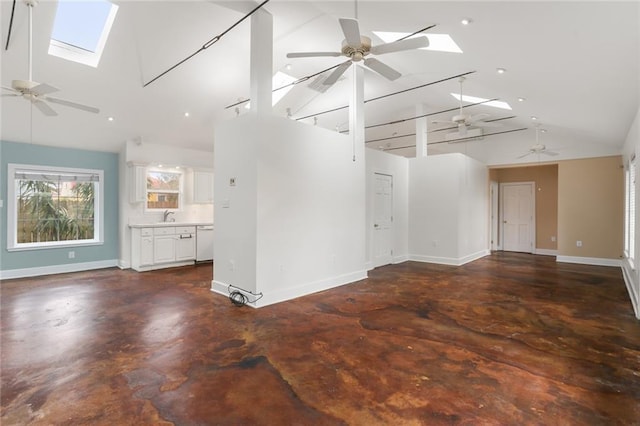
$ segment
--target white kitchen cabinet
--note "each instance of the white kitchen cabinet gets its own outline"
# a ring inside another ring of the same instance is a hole
[[[169,267],[193,264],[196,258],[196,239],[195,226],[182,226],[150,225],[143,227],[132,226],[131,267],[137,271],[144,271]]]
[[[158,264],[170,262],[174,262],[176,258],[176,240],[174,235],[170,235],[166,236],[154,236],[153,264]]]
[[[129,170],[129,174],[128,178],[129,182],[129,199],[130,203],[146,202],[146,165],[135,163],[128,163]]]
[[[214,174],[211,172],[204,171],[200,171],[196,170],[193,174],[193,179],[194,195],[193,199],[194,203],[207,204],[213,203],[213,196]]]

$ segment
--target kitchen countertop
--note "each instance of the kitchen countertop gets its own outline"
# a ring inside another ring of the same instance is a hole
[[[131,224],[127,225],[131,228],[144,228],[165,227],[169,227],[200,226],[213,226],[213,222],[159,222],[157,223],[151,223]]]

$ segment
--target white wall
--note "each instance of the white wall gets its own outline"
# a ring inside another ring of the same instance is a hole
[[[184,173],[183,179],[185,196],[182,210],[172,216],[177,222],[208,223],[213,222],[213,204],[193,204],[193,169],[213,170],[213,152],[209,152],[156,144],[144,143],[138,144],[133,141],[127,141],[121,150],[119,158],[120,164],[119,199],[120,247],[119,266],[123,268],[130,268],[131,248],[131,233],[128,224],[152,223],[162,221],[162,212],[146,213],[144,209],[144,203],[130,203],[130,193],[132,186],[131,178],[127,164],[130,162],[148,165],[180,166]]]
[[[374,149],[366,149],[366,203],[367,207],[366,216],[366,224],[367,270],[373,269],[373,228],[375,177],[376,173],[393,176],[393,237],[392,241],[393,257],[393,262],[398,263],[408,260],[409,253],[408,249],[409,221],[408,213],[409,201],[409,162],[407,158],[390,154]]]
[[[461,154],[455,153],[435,156],[409,159],[409,256],[411,260],[457,265],[463,264],[488,254],[488,172],[485,165]]]
[[[365,180],[364,147],[359,147],[353,163],[351,140],[348,136],[278,117],[256,118],[249,113],[221,126],[216,132],[215,232],[216,267],[212,290],[227,295],[229,284],[264,296],[252,306],[259,307],[366,278],[365,257]],[[220,200],[229,199],[229,208],[223,208]],[[236,178],[236,187],[228,186],[231,177]]]
[[[631,267],[628,259],[623,259],[623,274],[628,289],[635,313],[637,318],[640,319],[640,278],[639,274],[640,258],[640,241],[638,229],[640,228],[640,215],[638,206],[640,206],[640,179],[638,179],[640,169],[638,165],[640,161],[640,107],[633,122],[628,132],[625,143],[623,147],[623,161],[626,168],[632,155],[636,155],[636,183],[635,192],[636,198],[635,202],[636,208],[635,225],[636,223],[635,248],[635,269]]]

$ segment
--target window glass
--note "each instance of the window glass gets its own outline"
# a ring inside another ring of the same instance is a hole
[[[55,168],[44,168],[37,166],[15,165],[9,164],[9,179],[13,184],[9,186],[10,190],[9,198],[8,249],[23,249],[55,246],[60,245],[92,243],[101,242],[99,228],[100,184],[102,180],[102,171],[79,170]]]
[[[146,181],[147,197],[146,208],[151,210],[155,209],[168,210],[176,210],[181,208],[182,173],[178,172],[167,171],[149,170],[146,176]]]

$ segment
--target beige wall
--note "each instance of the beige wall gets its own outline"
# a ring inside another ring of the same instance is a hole
[[[553,250],[557,250],[557,241],[551,240],[558,235],[558,164],[549,165],[518,167],[494,169],[490,170],[490,179],[499,183],[514,182],[536,182],[536,188],[536,240],[535,245],[537,249]]]
[[[559,162],[558,179],[558,254],[564,256],[590,257],[594,258],[617,259],[622,257],[623,247],[624,187],[622,161],[620,156],[606,157]],[[575,246],[578,240],[582,240],[582,247]]]

